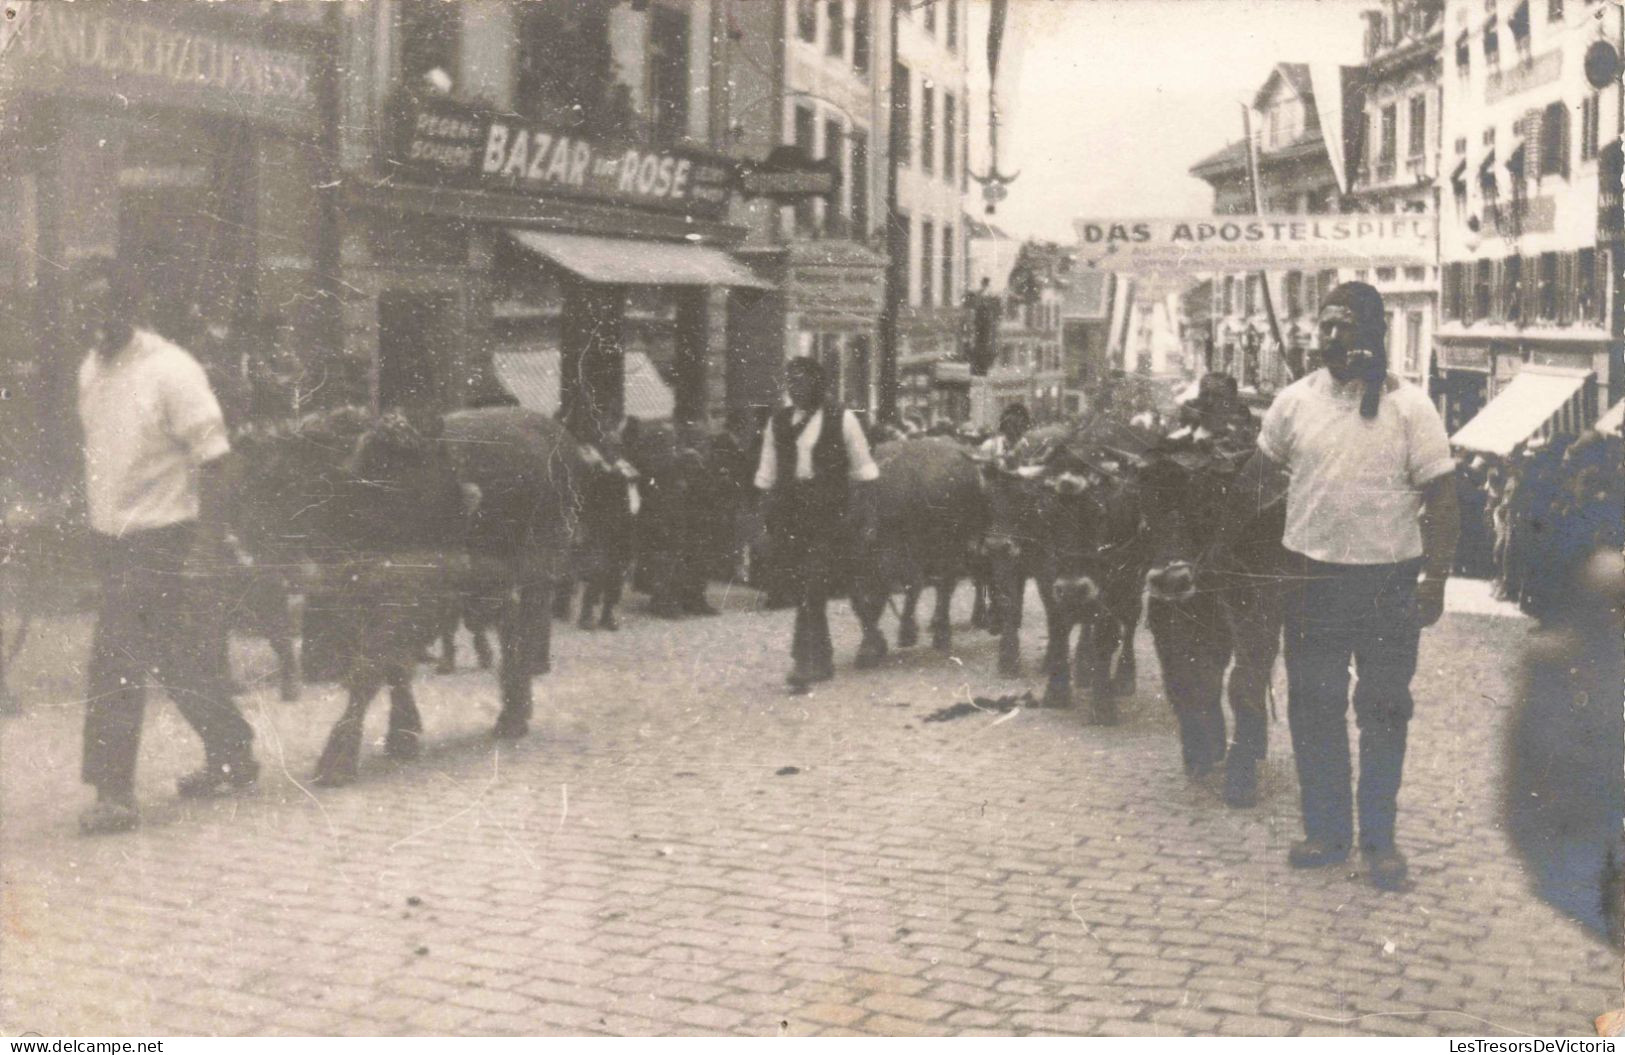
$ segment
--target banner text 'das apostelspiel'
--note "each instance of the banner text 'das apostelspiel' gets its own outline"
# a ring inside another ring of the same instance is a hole
[[[1421,215],[1301,215],[1215,216],[1160,218],[1088,218],[1075,221],[1080,265],[1111,271],[1199,272],[1268,269],[1314,270],[1350,266],[1422,266],[1436,262],[1437,218]]]

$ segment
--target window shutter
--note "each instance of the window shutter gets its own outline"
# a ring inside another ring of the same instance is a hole
[[[1536,256],[1525,260],[1528,272],[1524,279],[1523,294],[1523,320],[1526,324],[1540,318],[1541,296],[1541,280],[1540,257]]]
[[[1505,265],[1503,260],[1491,261],[1489,281],[1489,320],[1494,321],[1502,321],[1505,317],[1505,310],[1503,290],[1503,285]]]
[[[1572,252],[1564,252],[1559,255],[1558,264],[1558,322],[1565,325],[1574,322],[1576,311],[1576,254]]]

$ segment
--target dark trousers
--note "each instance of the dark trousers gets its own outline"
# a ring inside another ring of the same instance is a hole
[[[1393,847],[1397,799],[1413,702],[1409,687],[1417,662],[1420,632],[1412,612],[1420,560],[1378,565],[1334,565],[1298,557],[1285,612],[1285,657],[1289,680],[1289,725],[1295,753],[1306,837],[1337,846],[1352,846],[1354,802],[1351,798],[1351,761],[1346,717],[1350,695],[1350,661],[1356,675],[1352,701],[1359,734],[1359,776],[1357,800],[1361,849],[1378,850]]]
[[[227,765],[247,759],[254,732],[233,704],[218,664],[208,655],[208,636],[199,634],[182,568],[196,529],[189,523],[122,536],[95,536],[94,547],[101,588],[100,607],[91,648],[81,778],[107,796],[122,797],[132,794],[147,684],[161,684],[202,740],[208,765]]]
[[[813,672],[833,665],[833,651],[826,606],[837,585],[840,536],[844,510],[830,500],[826,490],[795,483],[777,497],[770,532],[788,593],[796,607],[791,657],[797,671]]]

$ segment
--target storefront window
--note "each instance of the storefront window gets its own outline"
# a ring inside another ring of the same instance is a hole
[[[441,0],[402,0],[399,10],[400,46],[400,84],[411,91],[421,91],[427,87],[427,77],[437,69],[451,80],[454,87],[458,85],[460,71],[458,56],[461,39],[461,13],[459,5],[446,3]]]
[[[519,6],[518,47],[515,99],[516,110],[530,119],[570,131],[590,129],[604,135],[638,138],[644,120],[630,87],[617,81],[610,46],[609,18],[610,4],[605,0],[573,0],[569,3],[534,3]],[[442,7],[438,0],[424,1]]]
[[[689,107],[688,61],[689,55],[689,22],[687,12],[655,5],[651,10],[649,33],[650,79],[650,104],[653,138],[657,143],[669,143],[686,137],[688,133]]]

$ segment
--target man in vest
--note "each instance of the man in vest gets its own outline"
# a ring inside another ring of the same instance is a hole
[[[827,400],[825,372],[816,360],[800,356],[787,363],[787,405],[772,413],[765,432],[754,485],[769,496],[767,526],[793,594],[796,610],[792,650],[793,668],[787,680],[793,694],[805,694],[813,683],[833,678],[833,652],[827,620],[827,601],[836,584],[842,546],[848,539],[848,523],[857,524],[861,545],[866,543],[874,525],[869,484],[880,476],[857,416]]]

